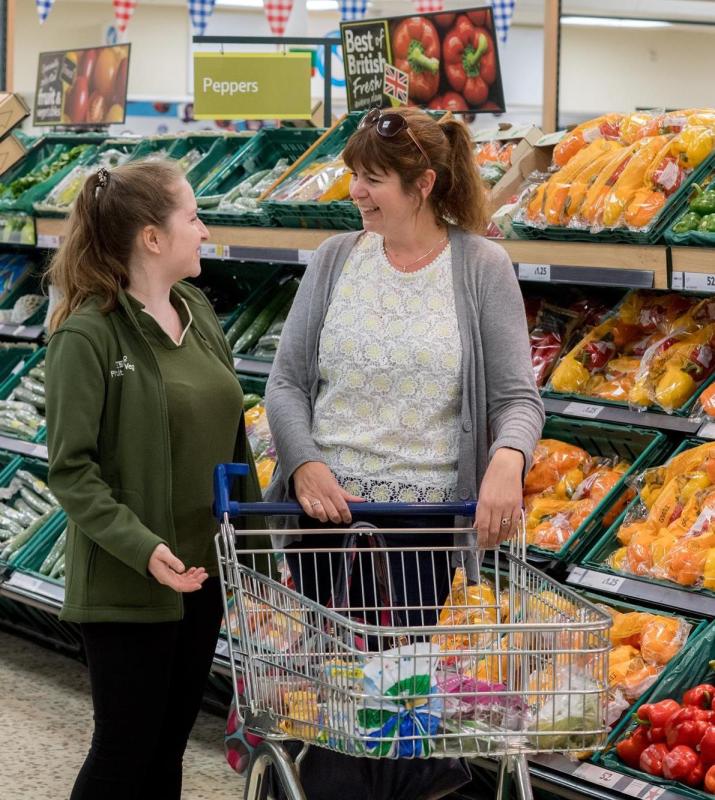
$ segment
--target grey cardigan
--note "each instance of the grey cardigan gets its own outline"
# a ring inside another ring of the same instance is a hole
[[[503,247],[451,225],[449,234],[452,251],[453,286],[463,357],[463,385],[458,464],[458,498],[465,500],[477,498],[479,486],[493,452],[498,448],[510,447],[523,453],[527,471],[544,422],[543,404],[535,385],[523,301],[511,261]],[[271,501],[283,501],[291,496],[291,476],[303,462],[324,460],[311,435],[313,411],[319,388],[318,352],[320,336],[335,285],[350,253],[362,231],[333,236],[318,248],[300,284],[292,309],[285,323],[267,387],[265,404],[279,462],[266,497]],[[474,538],[461,535],[456,542],[469,547]],[[280,537],[281,545],[299,538],[299,534]],[[457,519],[457,526],[470,527],[472,520]]]

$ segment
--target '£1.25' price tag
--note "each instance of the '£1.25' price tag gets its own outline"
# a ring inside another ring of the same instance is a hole
[[[518,275],[520,280],[529,281],[538,281],[549,282],[551,279],[551,266],[546,264],[519,263],[518,268]]]

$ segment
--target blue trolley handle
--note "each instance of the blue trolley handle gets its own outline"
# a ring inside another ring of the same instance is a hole
[[[220,522],[226,514],[231,518],[248,515],[269,516],[293,516],[305,513],[302,507],[298,502],[271,503],[265,502],[241,503],[230,500],[230,489],[234,478],[247,475],[249,471],[248,464],[217,464],[214,471],[214,514]],[[476,501],[460,501],[444,503],[347,503],[350,511],[361,515],[397,515],[414,514],[435,516],[448,515],[470,517],[474,516],[477,505]]]

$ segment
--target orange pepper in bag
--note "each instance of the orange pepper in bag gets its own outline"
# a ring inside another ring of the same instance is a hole
[[[659,616],[652,619],[644,626],[641,639],[641,655],[646,662],[653,663],[661,666],[667,664],[679,651],[685,642],[690,626],[679,617],[663,617]]]
[[[700,405],[702,409],[707,415],[715,417],[715,383],[713,383],[702,392],[699,399]]]
[[[535,449],[531,468],[526,477],[524,487],[525,495],[543,491],[553,486],[572,469],[576,469],[591,462],[591,456],[583,449],[574,445],[554,439],[541,439]]]

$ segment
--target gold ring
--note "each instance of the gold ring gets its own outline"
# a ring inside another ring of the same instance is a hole
[[[321,501],[317,500],[310,503],[311,507],[314,507],[322,504]]]

